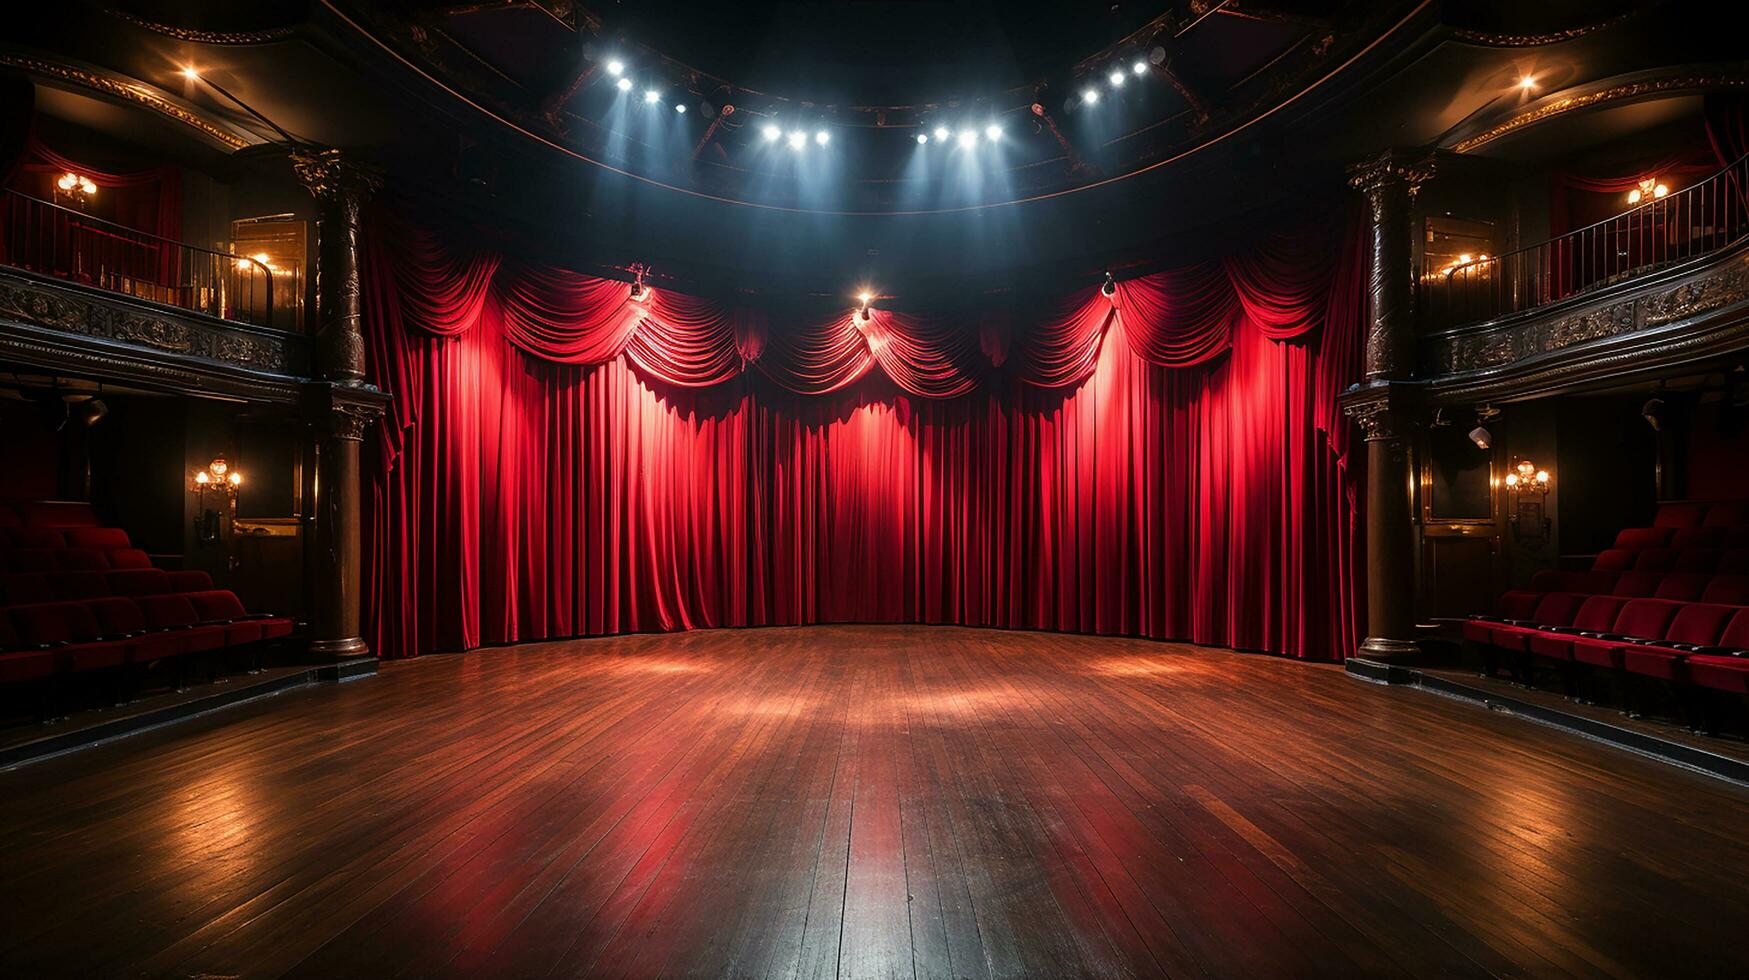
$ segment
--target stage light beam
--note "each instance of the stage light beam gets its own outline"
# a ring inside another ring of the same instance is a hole
[[[1124,84],[1126,80],[1125,74],[1120,70],[1112,70],[1108,76],[1108,80],[1113,88],[1121,88]]]
[[[769,125],[762,126],[761,133],[763,139],[767,142],[775,142],[782,134],[780,128],[774,125]]]
[[[611,59],[606,64],[606,69],[609,74],[617,78],[623,75],[625,70],[625,66],[623,62],[618,59]]]
[[[823,147],[827,145],[830,140],[830,134],[825,130],[819,130],[814,135],[814,140],[816,144]]]
[[[644,94],[644,102],[647,104],[655,104],[659,102],[662,94],[657,90],[653,89],[647,89]]]
[[[1099,100],[1099,93],[1097,89],[1089,87],[1082,91],[1082,102],[1089,105],[1096,104]]]
[[[629,92],[632,87],[632,83],[629,78],[621,77],[616,83],[616,88],[622,92]]]
[[[915,140],[918,145],[926,145],[930,139],[929,134],[920,132],[915,135]]]
[[[944,126],[937,126],[934,130],[934,138],[939,141],[946,141],[951,135],[949,129]]]
[[[992,123],[985,128],[984,134],[987,139],[993,142],[999,140],[1002,134],[1002,130],[999,125]]]
[[[1139,77],[1147,73],[1148,67],[1146,60],[1136,60],[1132,66],[1132,72]]]
[[[978,139],[978,135],[975,130],[967,129],[961,131],[958,136],[958,143],[961,148],[970,148],[976,145]]]
[[[804,149],[807,138],[805,133],[801,131],[793,131],[788,134],[788,144],[791,149],[799,151]]]

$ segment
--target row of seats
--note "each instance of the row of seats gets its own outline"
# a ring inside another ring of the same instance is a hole
[[[210,575],[205,570],[181,570],[169,571],[153,568],[93,571],[63,571],[40,573],[0,573],[0,607],[114,596],[131,597],[212,590],[214,586]]]
[[[130,597],[118,596],[11,606],[0,610],[0,682],[21,682],[51,678],[60,675],[149,665],[161,660],[249,645],[290,635],[292,624],[288,618],[248,613],[234,594],[221,589],[183,593]]]
[[[1506,593],[1501,599],[1501,609],[1522,608],[1522,604],[1548,593],[1610,594],[1630,598],[1657,598],[1678,601],[1696,601],[1749,605],[1749,574],[1713,574],[1702,572],[1586,571],[1543,570],[1533,576],[1530,589]]]
[[[1655,527],[1665,528],[1724,527],[1738,527],[1749,526],[1749,501],[1675,501],[1659,504],[1653,523]]]
[[[1749,693],[1749,608],[1739,604],[1550,591],[1545,594],[1515,593],[1505,602],[1502,617],[1476,617],[1464,624],[1464,636],[1490,650],[1508,651],[1518,659],[1524,676],[1529,676],[1527,659],[1537,657],[1563,664],[1607,669],[1679,684],[1688,683],[1738,694]],[[1571,691],[1573,674],[1563,670]]]
[[[132,548],[111,550],[64,547],[56,549],[0,549],[0,571],[24,572],[75,571],[92,571],[112,569],[150,568],[153,563],[144,551]]]

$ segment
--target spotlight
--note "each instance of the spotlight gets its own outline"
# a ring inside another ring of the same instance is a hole
[[[616,88],[622,92],[628,92],[633,87],[630,78],[620,77],[616,83]]]
[[[1164,65],[1167,56],[1167,52],[1163,46],[1156,46],[1151,48],[1148,54],[1148,61],[1154,65]]]
[[[1138,76],[1144,75],[1148,71],[1148,66],[1145,60],[1137,59],[1132,66],[1132,72]]]
[[[1488,449],[1491,445],[1491,434],[1488,429],[1479,425],[1468,432],[1468,437],[1479,449]]]
[[[617,59],[611,59],[606,64],[606,69],[610,75],[617,77],[622,76],[626,67],[623,62]]]
[[[781,135],[781,131],[777,126],[768,124],[762,127],[761,134],[764,140],[768,142],[776,141]]]
[[[856,295],[860,305],[858,313],[858,318],[865,322],[869,320],[871,316],[870,311],[870,304],[874,296],[871,290],[865,288]]]
[[[1125,74],[1120,70],[1114,69],[1108,75],[1108,79],[1113,88],[1121,88],[1126,80]]]
[[[823,147],[830,141],[830,133],[824,130],[820,130],[815,133],[814,138],[816,144]]]
[[[1111,272],[1107,271],[1100,289],[1101,293],[1108,299],[1114,297],[1116,292],[1115,279]]]
[[[1521,76],[1517,83],[1520,88],[1526,91],[1530,91],[1536,89],[1536,83],[1533,75],[1528,75]]]
[[[1653,431],[1661,431],[1661,418],[1665,402],[1661,398],[1653,397],[1644,404],[1641,411],[1642,416]]]
[[[197,70],[192,67],[184,67],[180,72],[184,78],[190,81],[198,81],[200,76]]]
[[[929,135],[926,133],[920,132],[916,134],[915,139],[918,145],[925,145],[929,140]]]
[[[975,146],[978,138],[977,133],[973,130],[967,129],[961,131],[958,135],[958,145],[963,148],[970,148]]]
[[[986,127],[984,133],[986,138],[993,142],[999,140],[1002,134],[1002,130],[1000,126],[992,123]]]
[[[1099,93],[1097,89],[1089,87],[1082,91],[1082,100],[1084,104],[1096,104],[1099,100]]]
[[[806,143],[806,133],[799,131],[793,131],[788,134],[788,143],[791,148],[798,151],[804,148]]]
[[[661,94],[658,90],[652,89],[647,89],[644,94],[644,102],[647,104],[654,104],[660,101]]]
[[[933,131],[934,138],[939,141],[946,141],[950,136],[950,132],[948,128],[944,126],[936,126]]]

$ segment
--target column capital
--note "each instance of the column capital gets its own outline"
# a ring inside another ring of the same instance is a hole
[[[382,177],[376,169],[360,163],[348,154],[337,148],[294,150],[290,158],[294,173],[314,198],[324,203],[356,208],[382,188]]]
[[[390,397],[372,384],[313,382],[305,385],[304,394],[306,417],[316,426],[319,435],[344,441],[361,442],[367,429],[385,414]]]
[[[1395,185],[1404,186],[1411,195],[1435,175],[1435,155],[1427,150],[1397,148],[1392,149],[1350,165],[1347,169],[1349,187],[1370,194]]]
[[[1420,386],[1413,383],[1393,382],[1372,382],[1351,387],[1339,398],[1343,412],[1360,427],[1366,442],[1402,443],[1418,425],[1424,402]]]

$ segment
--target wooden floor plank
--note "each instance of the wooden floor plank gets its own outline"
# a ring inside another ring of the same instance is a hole
[[[389,665],[372,681],[304,690],[0,774],[0,976],[705,976],[982,978],[1036,976],[1712,976],[1748,974],[1749,792],[1444,698],[1357,683],[1331,668],[1192,647],[1121,639],[924,627],[851,626],[703,632],[540,644]]]

